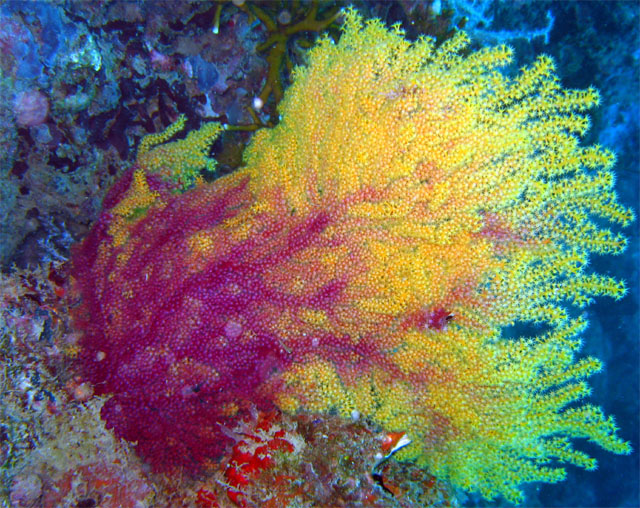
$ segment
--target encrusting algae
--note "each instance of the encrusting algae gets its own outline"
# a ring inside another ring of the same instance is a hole
[[[79,362],[98,393],[112,393],[101,414],[118,435],[136,443],[138,451],[158,471],[195,470],[220,451],[224,438],[218,427],[238,417],[246,400],[256,407],[360,414],[391,431],[406,431],[413,441],[398,457],[417,461],[436,477],[489,499],[501,495],[513,502],[522,501],[521,484],[537,481],[556,482],[566,477],[562,463],[595,469],[595,460],[572,446],[572,438],[586,438],[615,453],[630,453],[630,446],[616,435],[617,425],[597,407],[581,402],[590,392],[585,380],[602,368],[596,358],[575,359],[587,321],[573,312],[601,295],[619,299],[627,292],[622,282],[586,271],[590,254],[619,254],[627,245],[624,237],[598,225],[607,221],[626,226],[634,219],[631,211],[616,202],[612,153],[604,148],[578,144],[590,123],[584,112],[599,103],[598,92],[562,89],[549,57],[542,56],[512,79],[499,70],[511,62],[511,49],[500,45],[462,56],[469,41],[462,31],[437,49],[428,37],[409,43],[398,26],[388,29],[378,20],[363,21],[354,10],[346,10],[343,33],[337,45],[326,36],[309,53],[309,66],[298,68],[280,106],[281,122],[274,128],[257,131],[245,154],[245,167],[231,175],[177,193],[165,170],[179,171],[182,160],[193,178],[193,152],[206,167],[205,148],[219,130],[208,125],[204,135],[162,145],[177,129],[143,144],[138,163],[110,192],[98,223],[73,256],[74,278],[83,303],[75,319],[84,332]],[[518,323],[536,323],[542,332],[532,337],[508,338],[504,329]],[[161,154],[175,154],[167,163]]]

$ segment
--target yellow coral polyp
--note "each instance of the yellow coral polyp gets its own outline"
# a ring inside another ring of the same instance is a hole
[[[137,212],[145,210],[155,203],[161,205],[158,192],[151,191],[148,184],[146,174],[143,169],[138,169],[133,172],[132,181],[124,196],[117,205],[112,208],[111,213],[115,216],[109,227],[109,234],[114,238],[114,245],[118,246],[124,244],[128,236],[128,221],[133,218]]]
[[[164,179],[176,181],[181,188],[185,189],[200,181],[200,172],[204,170],[214,173],[216,166],[216,160],[208,157],[208,150],[224,128],[218,123],[212,122],[204,124],[200,129],[190,132],[185,139],[164,143],[185,128],[186,118],[182,114],[175,122],[162,132],[145,136],[142,140],[139,147],[136,162],[138,166],[147,172],[161,175]]]

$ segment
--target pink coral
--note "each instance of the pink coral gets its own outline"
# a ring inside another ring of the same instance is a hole
[[[97,394],[114,393],[104,407],[101,414],[117,435],[137,443],[137,450],[158,470],[170,470],[176,467],[195,469],[207,458],[215,457],[225,449],[225,437],[220,435],[218,423],[229,424],[246,399],[263,411],[274,407],[268,394],[270,381],[277,382],[279,372],[292,361],[293,355],[284,348],[273,331],[274,317],[288,305],[303,305],[305,296],[296,298],[268,287],[262,279],[263,272],[281,258],[300,250],[322,226],[322,217],[301,221],[284,230],[283,223],[264,232],[267,238],[256,236],[238,245],[222,238],[217,258],[206,261],[207,269],[195,274],[191,262],[200,263],[192,250],[193,236],[206,227],[233,219],[251,198],[244,181],[232,188],[202,187],[192,191],[188,200],[162,193],[172,203],[162,210],[149,210],[133,235],[147,246],[131,251],[127,262],[100,247],[111,240],[108,231],[112,207],[118,202],[131,179],[129,174],[107,195],[103,216],[83,243],[74,252],[74,276],[84,298],[75,322],[85,331],[80,358],[86,379],[95,386]],[[311,298],[330,299],[335,287],[319,287]],[[303,357],[312,346],[310,335],[305,344],[294,355]],[[115,277],[108,275],[117,264],[127,272]],[[138,297],[122,300],[122,293],[132,289]],[[269,237],[275,246],[272,252],[264,252],[259,245],[269,245]]]
[[[49,102],[46,96],[40,91],[34,89],[22,92],[17,95],[14,101],[14,112],[18,125],[25,127],[32,127],[42,124],[47,118],[49,110]]]

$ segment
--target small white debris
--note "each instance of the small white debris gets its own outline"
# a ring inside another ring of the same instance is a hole
[[[264,101],[259,97],[255,96],[253,100],[253,107],[256,111],[260,111],[264,105]]]

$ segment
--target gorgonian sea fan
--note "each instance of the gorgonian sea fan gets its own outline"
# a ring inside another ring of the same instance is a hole
[[[571,446],[572,437],[585,437],[616,453],[629,453],[629,445],[616,436],[616,424],[593,405],[577,402],[590,392],[584,379],[601,368],[594,358],[574,359],[586,321],[569,315],[568,305],[585,306],[595,295],[624,296],[623,283],[586,271],[589,253],[621,253],[626,239],[596,225],[604,219],[626,225],[634,217],[616,201],[611,170],[615,157],[602,147],[581,147],[578,138],[589,126],[584,111],[598,102],[597,92],[562,89],[548,57],[542,57],[511,80],[498,71],[511,59],[508,47],[487,48],[462,57],[468,39],[460,32],[437,49],[429,38],[409,43],[398,28],[389,30],[376,20],[365,22],[349,9],[339,44],[325,37],[309,53],[309,66],[298,69],[280,107],[282,119],[277,127],[257,132],[245,153],[246,166],[233,174],[177,194],[166,176],[184,161],[198,160],[203,140],[218,133],[214,126],[177,143],[162,144],[176,129],[147,141],[138,163],[110,190],[100,219],[73,255],[74,278],[82,301],[76,320],[84,331],[80,365],[99,393],[113,394],[101,414],[118,435],[137,443],[138,450],[157,470],[196,469],[220,452],[224,438],[218,427],[252,406],[290,410],[358,412],[390,430],[407,431],[414,440],[402,455],[417,460],[437,477],[489,498],[500,494],[513,501],[521,500],[520,483],[561,480],[563,461],[594,469],[596,461]],[[536,337],[506,338],[502,330],[516,322],[544,324]]]

